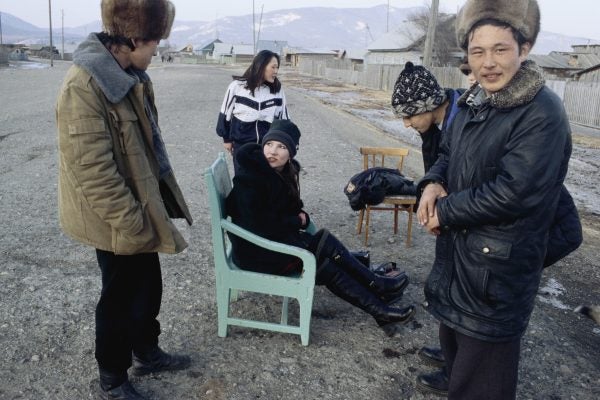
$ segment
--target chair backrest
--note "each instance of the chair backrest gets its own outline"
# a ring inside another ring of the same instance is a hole
[[[225,154],[221,152],[218,157],[209,168],[205,171],[205,179],[207,184],[211,223],[212,229],[211,228],[215,257],[219,258],[223,257],[220,261],[225,261],[227,257],[225,241],[225,231],[223,230],[221,221],[226,218],[225,200],[232,188],[231,180],[225,158]]]
[[[397,168],[399,172],[402,172],[404,158],[408,156],[409,152],[408,148],[386,147],[361,147],[360,152],[363,156],[363,168],[366,169],[374,167],[380,167]],[[395,162],[395,164],[390,164],[386,165],[386,156],[389,162]]]

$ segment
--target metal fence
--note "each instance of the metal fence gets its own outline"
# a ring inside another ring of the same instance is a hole
[[[349,61],[341,60],[319,60],[301,59],[298,66],[300,72],[307,74],[345,83],[377,90],[392,91],[396,80],[404,66],[400,65],[383,65],[371,64],[365,65],[353,64]],[[546,84],[551,89],[563,100],[566,112],[571,122],[590,127],[600,129],[600,83],[595,82],[557,81],[548,80]],[[456,67],[432,67],[430,69],[442,87],[467,87],[467,78]]]

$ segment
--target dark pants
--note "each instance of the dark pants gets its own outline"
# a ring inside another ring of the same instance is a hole
[[[159,258],[157,253],[130,255],[120,255],[96,249],[97,257],[102,277],[102,289],[100,298],[96,308],[96,343],[95,356],[101,369],[114,373],[124,373],[131,365],[132,351],[142,354],[158,345],[158,337],[160,333],[160,325],[156,318],[159,313],[162,295],[162,279]]]
[[[518,368],[520,352],[520,338],[509,342],[496,343],[480,340],[460,333],[440,323],[439,334],[440,342],[447,364],[449,378],[449,390],[448,399],[472,400],[506,400],[515,399],[518,376]]]

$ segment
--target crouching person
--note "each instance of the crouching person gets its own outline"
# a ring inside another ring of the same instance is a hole
[[[179,253],[188,246],[170,218],[185,218],[191,225],[192,219],[172,171],[158,124],[151,81],[145,72],[160,40],[168,36],[174,19],[174,6],[169,0],[101,0],[103,32],[90,34],[74,53],[73,64],[65,79],[57,104],[59,159],[59,210],[62,229],[72,238],[95,248],[102,279],[102,289],[96,311],[96,341],[95,354],[100,374],[99,397],[103,399],[144,399],[128,381],[128,368],[133,365],[132,373],[138,375],[186,368],[190,363],[189,356],[167,354],[157,345],[161,327],[157,319],[161,305],[162,281],[158,252]]]
[[[406,275],[393,278],[377,275],[367,268],[346,249],[344,245],[325,229],[313,235],[305,232],[310,222],[309,216],[303,209],[303,203],[300,197],[299,176],[300,165],[295,159],[301,133],[296,125],[288,120],[275,120],[262,140],[262,144],[248,144],[241,146],[235,155],[239,168],[233,180],[233,188],[226,201],[227,211],[234,223],[264,238],[306,249],[315,255],[317,263],[316,283],[324,285],[336,295],[373,316],[379,326],[385,326],[399,322],[408,322],[415,312],[414,306],[400,307],[393,305],[401,296],[408,283]],[[240,268],[255,271],[280,275],[299,273],[302,269],[301,260],[296,257],[264,249],[234,235],[230,235],[233,248],[233,259]]]

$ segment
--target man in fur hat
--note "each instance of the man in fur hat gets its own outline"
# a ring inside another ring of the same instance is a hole
[[[449,399],[515,399],[521,338],[527,327],[534,303],[548,246],[548,235],[556,210],[571,151],[569,122],[560,99],[546,86],[539,68],[526,59],[540,29],[540,11],[536,0],[467,0],[457,17],[456,33],[459,45],[467,52],[469,64],[479,84],[470,88],[458,101],[459,111],[443,139],[439,158],[417,187],[422,193],[417,214],[420,224],[437,236],[435,262],[425,285],[426,309],[440,322],[439,337],[446,365],[444,370],[417,377],[417,387],[440,394],[447,394]]]
[[[102,279],[102,290],[96,310],[96,338],[95,356],[98,363],[100,378],[98,390],[100,399],[144,399],[129,383],[127,370],[133,365],[132,373],[138,375],[186,368],[190,363],[189,356],[166,354],[158,345],[160,326],[157,318],[161,304],[162,282],[158,252],[178,253],[187,247],[187,243],[172,222],[170,218],[184,218],[191,224],[191,216],[173,172],[159,128],[151,81],[146,72],[160,40],[168,37],[174,18],[174,6],[169,0],[101,0],[103,32],[90,34],[74,53],[73,64],[66,77],[59,96],[56,109],[59,152],[59,210],[61,226],[65,233],[74,239],[95,248]]]
[[[444,89],[440,87],[436,79],[430,71],[421,65],[416,66],[411,62],[407,62],[404,69],[397,78],[392,95],[391,103],[394,114],[402,119],[405,127],[414,129],[420,134],[422,141],[422,154],[425,174],[426,174],[437,159],[442,133],[451,123],[458,109],[457,102],[463,90],[460,91],[448,88]]]

